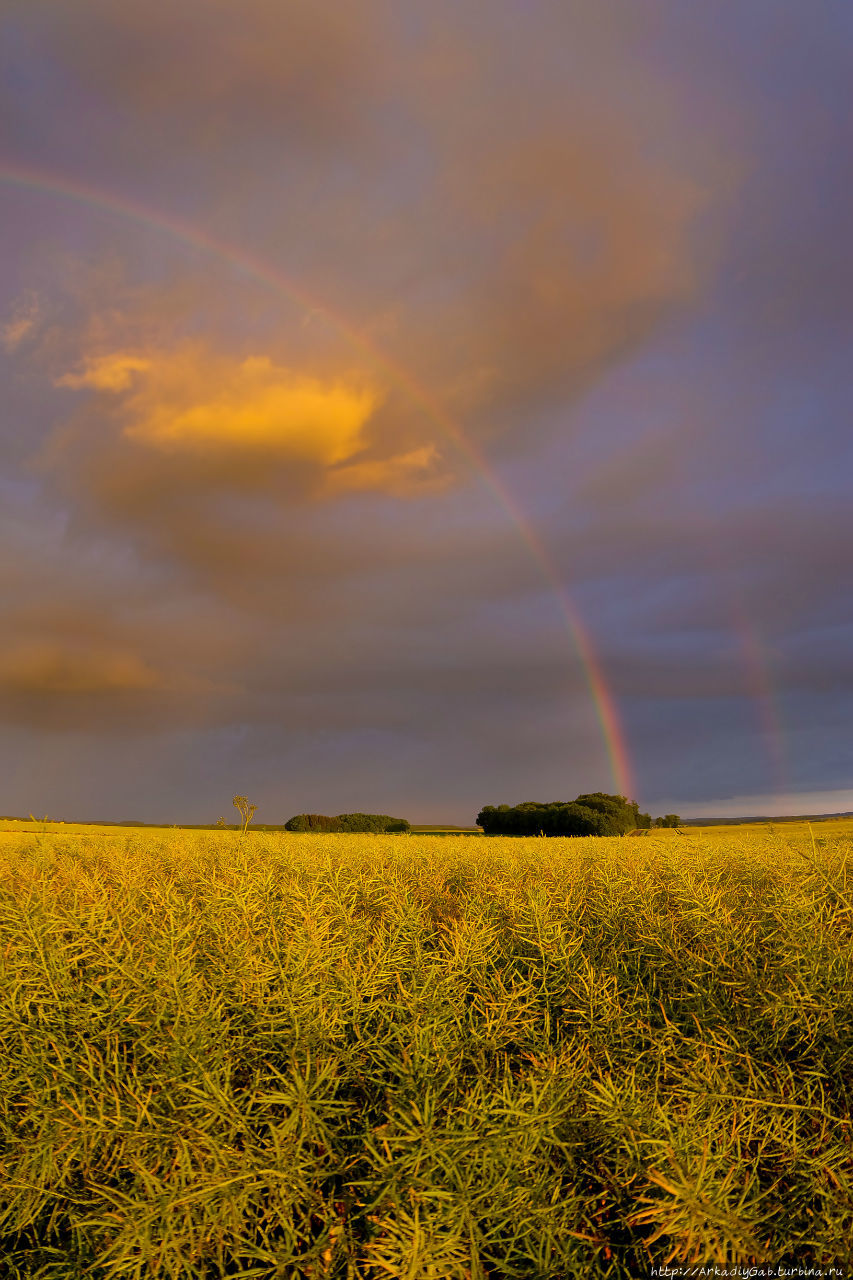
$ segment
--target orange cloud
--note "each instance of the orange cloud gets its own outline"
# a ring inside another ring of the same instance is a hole
[[[265,357],[246,360],[229,372],[217,395],[210,397],[189,377],[177,400],[161,399],[156,374],[150,391],[136,402],[136,418],[124,431],[129,438],[169,451],[211,448],[237,452],[260,451],[331,465],[351,457],[363,447],[363,428],[379,402],[374,392],[302,376],[278,367]]]
[[[165,684],[163,676],[131,651],[70,648],[63,645],[49,643],[31,647],[22,647],[0,657],[0,689],[20,694],[84,694],[137,691],[146,691],[160,688]]]
[[[422,493],[425,488],[444,487],[450,477],[446,474],[440,477],[436,475],[435,467],[439,460],[439,454],[434,445],[427,445],[412,451],[385,459],[374,459],[353,463],[330,471],[326,479],[325,492],[331,495],[352,491],[373,490],[403,496],[415,490]]]
[[[129,354],[115,353],[89,359],[78,373],[69,373],[57,379],[57,385],[75,389],[90,388],[103,391],[118,392],[126,390],[134,380],[134,375],[147,370],[151,367],[151,360]]]
[[[267,455],[330,467],[345,461],[364,449],[364,428],[381,401],[374,389],[339,379],[326,381],[282,367],[263,355],[238,362],[195,348],[151,355],[115,352],[88,359],[80,371],[66,374],[58,383],[76,389],[87,388],[119,395],[124,438],[167,454]]]

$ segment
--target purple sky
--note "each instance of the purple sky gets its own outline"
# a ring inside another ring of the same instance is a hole
[[[7,0],[0,17],[0,443],[0,812],[215,822],[237,791],[258,803],[258,821],[279,822],[299,811],[377,810],[421,821],[472,822],[481,805],[628,787],[652,813],[812,812],[853,808],[853,562],[851,320],[853,316],[853,12],[847,0],[749,0],[739,5],[586,0],[328,4],[323,0]],[[577,632],[567,625],[561,590],[589,639],[621,729],[604,727]]]

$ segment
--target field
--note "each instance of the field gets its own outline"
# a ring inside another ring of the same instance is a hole
[[[31,826],[0,835],[2,996],[0,1008],[0,1252],[4,1277],[407,1277],[411,1280],[644,1276],[652,1263],[843,1265],[853,1263],[853,891],[849,824],[815,826],[652,833],[644,839],[517,840],[469,836],[304,836]]]

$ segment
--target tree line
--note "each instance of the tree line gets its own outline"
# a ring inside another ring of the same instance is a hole
[[[367,833],[404,833],[410,831],[410,824],[407,820],[384,815],[361,813],[351,813],[332,816],[316,814],[297,814],[285,824],[285,829],[292,832]]]
[[[638,805],[623,796],[598,792],[579,795],[574,801],[526,802],[516,805],[485,806],[477,816],[477,823],[486,835],[551,836],[608,836],[623,835],[634,830],[654,827],[677,827],[680,823],[679,815],[669,814],[653,820],[649,814],[640,812]]]

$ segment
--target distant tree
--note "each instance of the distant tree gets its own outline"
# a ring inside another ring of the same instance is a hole
[[[287,830],[294,832],[372,833],[404,833],[410,831],[410,824],[406,820],[385,815],[358,813],[337,815],[333,817],[315,814],[297,814],[284,825]]]
[[[679,816],[675,814],[668,814],[661,817],[656,818],[654,823],[655,827],[662,828],[677,828],[682,824]]]
[[[485,806],[477,816],[477,823],[487,835],[550,836],[605,836],[625,834],[641,825],[638,806],[623,796],[594,793],[580,796],[573,802],[557,801],[544,803],[528,801],[515,806]]]
[[[652,820],[650,815],[646,813],[642,813],[638,812],[637,817],[637,828],[640,829],[647,830],[651,828],[652,824]]]
[[[242,831],[245,835],[248,826],[257,808],[256,804],[250,804],[245,796],[235,795],[232,802],[239,812],[242,822]]]
[[[291,818],[285,825],[285,829],[294,832],[316,832],[333,831],[337,829],[334,819],[325,815],[311,814],[299,814]]]
[[[640,826],[638,805],[621,795],[610,795],[603,792],[577,796],[576,803],[604,814],[611,829],[609,834],[626,834]]]

